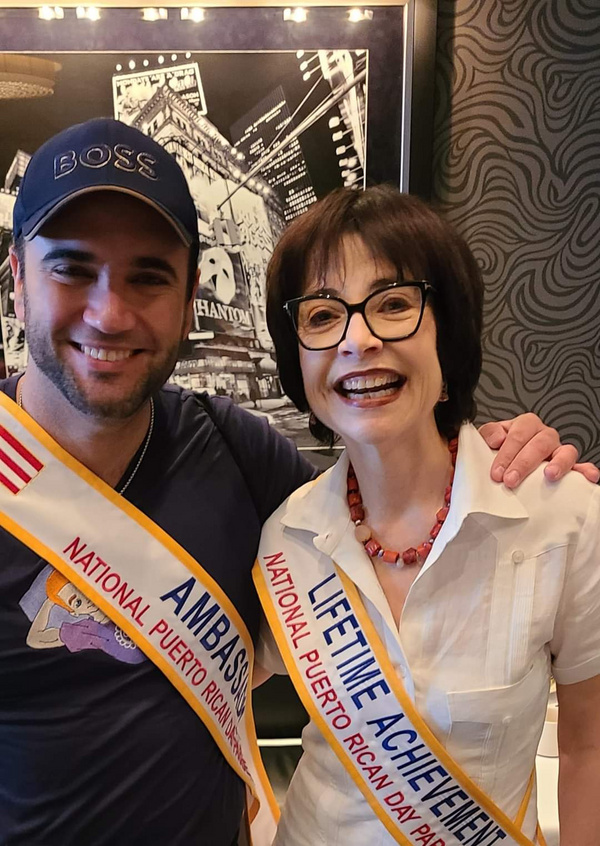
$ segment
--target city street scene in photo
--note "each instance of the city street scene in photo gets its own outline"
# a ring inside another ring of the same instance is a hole
[[[184,387],[228,397],[257,414],[262,415],[301,446],[313,444],[304,419],[282,393],[265,315],[266,267],[276,241],[286,225],[319,198],[337,186],[363,187],[365,179],[368,50],[298,50],[277,52],[181,53],[166,52],[37,54],[61,64],[53,97],[31,102],[33,121],[3,121],[0,145],[0,306],[5,375],[21,371],[27,355],[23,331],[14,313],[12,283],[7,254],[11,236],[12,208],[31,153],[48,138],[63,128],[93,116],[112,115],[151,136],[175,156],[185,173],[196,204],[201,245],[200,284],[194,307],[194,324],[172,378]]]

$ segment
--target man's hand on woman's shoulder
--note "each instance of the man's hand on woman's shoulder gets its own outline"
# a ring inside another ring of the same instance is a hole
[[[544,461],[549,461],[544,471],[546,478],[551,481],[557,481],[572,469],[579,472],[590,481],[597,483],[600,478],[600,470],[591,463],[577,464],[578,452],[574,446],[561,443],[559,433],[553,428],[545,425],[538,416],[532,413],[527,413],[508,420],[486,423],[479,430],[489,447],[499,451],[490,469],[493,481],[502,482],[509,488],[515,488],[534,470]]]

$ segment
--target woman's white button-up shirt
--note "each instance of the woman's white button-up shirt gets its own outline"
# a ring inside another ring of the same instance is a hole
[[[432,730],[459,764],[510,818],[516,815],[530,779],[545,714],[550,672],[561,685],[578,682],[600,674],[600,489],[573,472],[559,484],[546,482],[541,467],[514,492],[489,479],[493,455],[473,426],[462,427],[450,511],[427,560],[410,589],[398,629],[367,554],[355,537],[346,502],[347,457],[343,453],[338,463],[315,481],[298,490],[274,513],[265,526],[262,547],[283,549],[290,568],[311,567],[321,554],[329,557],[356,583],[371,618],[409,695]],[[281,846],[388,846],[395,842],[375,816],[315,725],[310,723],[303,733],[304,753],[290,786],[276,842]],[[257,662],[275,672],[286,672],[271,634],[265,626],[257,652]],[[524,822],[524,834],[533,839],[536,826],[535,789]]]

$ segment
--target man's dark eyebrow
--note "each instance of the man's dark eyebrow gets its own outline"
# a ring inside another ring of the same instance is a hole
[[[46,262],[58,259],[65,259],[85,263],[90,263],[94,261],[94,255],[90,252],[66,248],[56,248],[58,249],[51,250],[43,256],[42,262]]]
[[[56,248],[48,252],[42,259],[44,263],[56,260],[68,260],[83,263],[95,263],[97,259],[92,252],[66,248]],[[173,266],[167,261],[159,257],[149,256],[142,256],[134,260],[133,264],[136,269],[145,270],[157,270],[169,274],[172,278],[177,279],[177,274]]]
[[[177,280],[177,273],[174,267],[167,261],[159,257],[150,256],[136,258],[133,263],[135,267],[141,270],[156,270],[168,273],[173,279]]]

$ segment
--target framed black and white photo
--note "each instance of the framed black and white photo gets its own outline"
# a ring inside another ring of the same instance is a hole
[[[436,4],[433,0],[408,0],[404,3],[375,3],[366,9],[334,3],[287,8],[280,5],[204,4],[202,8],[173,5],[157,9],[101,7],[14,7],[0,9],[0,298],[5,373],[18,372],[25,364],[25,342],[12,305],[12,285],[8,262],[12,208],[30,154],[49,137],[69,125],[102,115],[111,115],[143,130],[176,156],[186,174],[197,207],[201,245],[201,281],[194,307],[194,325],[172,379],[183,386],[226,396],[263,416],[306,449],[314,446],[304,419],[283,396],[264,315],[265,271],[273,246],[286,224],[333,188],[387,181],[427,197],[429,184]]]

